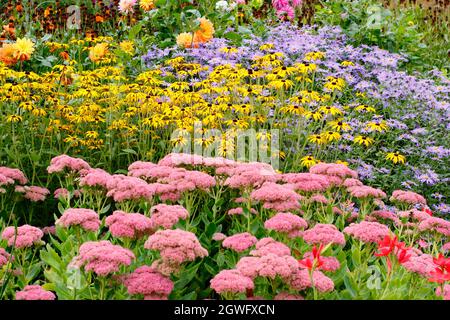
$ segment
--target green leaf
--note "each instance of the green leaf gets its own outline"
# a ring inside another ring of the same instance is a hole
[[[216,260],[217,265],[220,267],[222,267],[225,263],[225,255],[221,252],[220,251],[217,255]]]
[[[352,279],[349,278],[347,274],[345,277],[344,275],[344,283],[346,288],[350,294],[352,298],[354,298],[358,295],[357,294],[355,290],[356,285],[355,284]]]
[[[238,45],[240,44],[242,40],[242,36],[238,33],[234,32],[229,32],[224,34],[224,38],[225,38],[231,41],[234,45]]]
[[[131,149],[123,149],[122,152],[126,154],[130,154],[137,155],[137,152],[135,150]]]
[[[132,41],[135,39],[138,34],[142,29],[142,28],[144,25],[142,21],[131,28],[128,35],[128,39]]]

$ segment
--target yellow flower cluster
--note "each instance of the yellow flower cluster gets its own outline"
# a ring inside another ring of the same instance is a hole
[[[314,80],[317,65],[307,59],[292,65],[284,65],[282,52],[275,52],[270,44],[264,45],[265,55],[255,57],[249,69],[239,65],[219,65],[203,77],[199,77],[210,69],[197,63],[186,62],[181,56],[168,60],[162,65],[139,74],[133,78],[127,77],[123,68],[113,64],[116,58],[109,48],[115,47],[129,54],[134,52],[133,43],[108,44],[104,37],[91,42],[80,40],[77,44],[85,47],[96,69],[80,71],[75,61],[57,65],[51,71],[41,74],[18,72],[0,65],[0,95],[6,122],[26,126],[40,137],[53,141],[57,137],[62,150],[108,150],[105,148],[135,149],[144,154],[154,154],[161,141],[167,142],[166,148],[171,148],[170,144],[180,146],[191,143],[186,134],[194,132],[194,123],[201,123],[203,129],[217,129],[221,132],[229,132],[220,141],[220,155],[224,156],[235,151],[234,138],[242,129],[253,128],[258,132],[257,140],[270,142],[270,133],[259,130],[280,129],[292,134],[292,139],[311,146],[312,155],[299,159],[305,154],[299,154],[297,160],[306,166],[316,163],[325,146],[342,140],[344,135],[353,129],[348,120],[356,117],[363,122],[376,109],[363,104],[364,96],[357,97],[358,102],[344,108],[337,105],[334,90],[345,92],[346,88],[344,79],[328,77],[323,84]],[[368,147],[374,143],[374,134],[380,134],[388,129],[386,121],[366,121],[368,136],[357,135],[352,142]],[[212,137],[202,136],[192,142],[207,148],[214,141]],[[290,139],[285,138],[280,156],[285,158]],[[48,47],[58,51],[67,49],[55,43],[47,43]],[[323,55],[313,53],[305,55],[311,60],[323,59]],[[170,136],[175,131],[180,132],[177,136]],[[229,52],[236,52],[230,48],[224,48]],[[12,83],[5,79],[15,79]],[[162,74],[163,67],[168,69]]]

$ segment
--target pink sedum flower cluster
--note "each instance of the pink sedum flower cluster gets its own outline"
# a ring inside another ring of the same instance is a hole
[[[322,224],[318,223],[313,228],[306,230],[303,234],[303,238],[306,243],[311,244],[321,244],[326,245],[330,243],[340,245],[345,245],[345,237],[334,225],[330,224]]]
[[[111,242],[104,240],[96,242],[90,241],[82,244],[79,249],[79,255],[72,260],[71,265],[76,267],[80,267],[84,266],[85,271],[92,271],[100,276],[106,276],[113,273],[118,272],[121,266],[129,266],[135,258],[133,252],[118,245],[113,245]]]
[[[7,241],[8,246],[13,246],[18,249],[31,247],[42,242],[41,240],[44,234],[41,229],[28,225],[24,225],[17,228],[11,226],[4,229],[2,233],[2,239]]]
[[[376,222],[363,221],[359,223],[353,223],[348,226],[344,228],[343,232],[353,237],[354,238],[366,243],[377,243],[383,239],[390,234],[390,230],[386,225]]]
[[[0,187],[7,185],[11,185],[15,183],[17,183],[23,185],[27,183],[28,181],[24,174],[21,170],[7,167],[0,167]]]
[[[249,277],[245,276],[237,270],[233,269],[231,270],[223,270],[218,273],[210,282],[210,287],[219,294],[230,293],[236,294],[237,293],[244,293],[248,290],[254,289],[254,285],[253,280]]]
[[[169,230],[159,230],[148,238],[144,245],[145,248],[151,250],[156,250],[160,252],[161,258],[170,264],[178,265],[184,262],[193,261],[197,258],[202,258],[208,255],[208,251],[202,247],[196,236],[193,233],[179,229],[172,230],[168,229]]]
[[[234,234],[234,235],[228,237],[223,240],[222,245],[223,247],[231,249],[237,252],[242,252],[246,250],[252,246],[257,242],[257,238],[246,231],[245,233]]]
[[[299,268],[292,276],[289,281],[289,285],[294,289],[300,291],[312,287],[310,275],[308,269]],[[318,291],[322,293],[329,292],[334,290],[334,282],[328,277],[320,271],[316,270],[313,273],[313,278],[314,286]]]
[[[150,211],[151,211],[151,216],[150,220],[154,229],[161,227],[165,229],[169,229],[173,227],[180,220],[188,219],[189,213],[183,206],[179,205],[173,205],[159,204],[152,207]]]
[[[41,286],[37,285],[28,285],[21,291],[16,292],[16,300],[55,300],[56,298],[55,294],[49,291],[43,289]]]
[[[48,173],[52,174],[53,173],[58,173],[63,172],[66,170],[70,172],[75,172],[79,173],[85,170],[89,170],[91,168],[89,164],[85,161],[81,159],[72,157],[65,155],[61,155],[51,159],[50,165],[47,169]]]
[[[270,182],[265,182],[260,188],[255,190],[251,193],[250,198],[254,201],[258,201],[263,203],[263,208],[268,209],[272,209],[278,211],[300,210],[300,201],[303,197],[290,188],[285,185],[282,185]]]
[[[286,279],[296,272],[299,267],[298,261],[291,256],[285,255],[281,256],[271,253],[260,257],[244,257],[240,259],[235,268],[240,271],[244,275],[253,279],[257,277],[266,277],[271,279],[275,279],[278,275],[279,276],[284,279]]]
[[[153,225],[150,219],[144,215],[137,213],[126,213],[126,212],[117,210],[113,212],[113,214],[109,216],[105,219],[105,224],[109,229],[112,235],[117,238],[128,238],[133,239],[140,238],[153,232]]]
[[[167,277],[163,275],[154,269],[148,266],[141,266],[132,273],[126,276],[123,282],[127,290],[130,295],[143,295],[145,300],[166,300],[173,289],[174,285],[172,281]]]
[[[392,201],[396,201],[402,203],[411,204],[409,205],[419,204],[426,205],[427,203],[424,197],[416,193],[411,191],[395,190],[392,194],[392,195],[390,199]]]
[[[274,239],[270,237],[266,237],[259,240],[256,244],[256,249],[249,252],[251,256],[261,257],[266,255],[271,254],[282,256],[288,256],[291,254],[291,250],[288,246],[281,242],[279,242]]]
[[[292,234],[300,230],[307,228],[308,224],[304,219],[298,216],[288,212],[284,213],[278,213],[271,218],[265,221],[264,227],[269,230],[274,230],[278,232],[283,233]]]
[[[5,265],[12,259],[11,255],[7,252],[6,251],[4,248],[0,248],[0,267],[4,266]]]
[[[97,232],[101,224],[98,214],[94,210],[81,208],[71,208],[64,211],[63,215],[54,223],[67,228],[73,226],[78,226],[87,231]]]
[[[50,193],[51,192],[47,189],[42,187],[34,186],[16,186],[15,190],[16,192],[24,194],[24,198],[25,198],[33,202],[35,202],[44,201],[46,198]]]

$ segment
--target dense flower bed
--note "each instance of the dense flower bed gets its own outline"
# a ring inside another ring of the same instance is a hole
[[[357,172],[342,164],[321,163],[314,165],[305,173],[278,173],[265,163],[242,163],[218,157],[212,158],[172,153],[156,163],[138,161],[129,165],[127,174],[111,174],[99,168],[93,168],[85,161],[64,155],[53,158],[47,171],[61,180],[60,188],[52,191],[59,203],[54,225],[41,229],[28,225],[4,227],[1,233],[0,267],[2,297],[26,300],[81,299],[147,299],[214,298],[235,299],[388,299],[448,299],[449,261],[443,255],[449,250],[450,222],[434,216],[421,195],[410,191],[398,190],[389,195],[360,181]],[[26,185],[27,179],[20,171],[3,167],[1,171],[8,181],[7,189],[22,188],[27,192],[44,196],[50,191]]]

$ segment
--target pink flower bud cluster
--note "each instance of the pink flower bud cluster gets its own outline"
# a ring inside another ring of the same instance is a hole
[[[257,277],[266,277],[274,280],[278,276],[284,279],[290,278],[299,268],[299,264],[297,260],[291,256],[285,255],[281,256],[270,253],[260,257],[244,257],[239,260],[235,268],[243,275],[253,279]]]
[[[113,237],[120,238],[128,238],[133,239],[140,238],[153,232],[153,227],[152,223],[150,219],[144,215],[137,213],[127,213],[123,211],[114,211],[112,215],[108,216],[105,220],[105,223],[108,227]]]
[[[143,295],[145,300],[167,300],[168,296],[172,291],[174,286],[173,282],[167,277],[163,275],[154,269],[148,266],[141,266],[132,273],[126,276],[123,282],[127,290],[130,295]]]
[[[311,279],[310,277],[309,270],[304,268],[299,268],[291,277],[289,280],[290,287],[296,290],[300,291],[312,287]],[[325,274],[318,270],[313,271],[313,280],[314,286],[318,291],[322,293],[329,292],[334,290],[334,284],[333,280],[326,276]]]
[[[150,211],[151,211],[151,216],[150,220],[154,229],[161,227],[165,229],[169,229],[173,227],[180,220],[188,219],[189,213],[183,206],[179,205],[173,205],[159,204],[152,207]]]
[[[220,294],[229,293],[244,293],[248,290],[254,288],[253,280],[249,277],[245,276],[238,270],[233,269],[231,270],[223,270],[218,273],[210,282],[210,287],[215,291]]]
[[[72,260],[71,265],[76,267],[80,267],[84,266],[85,271],[92,271],[100,276],[105,276],[118,271],[121,266],[129,266],[135,258],[133,252],[118,245],[113,245],[111,242],[104,240],[96,242],[90,241],[82,244],[79,249],[79,255]]]
[[[10,185],[16,183],[22,184],[23,185],[27,183],[28,181],[23,172],[18,169],[11,168],[5,167],[0,167],[0,187],[6,185]]]
[[[313,228],[306,230],[303,234],[303,238],[306,243],[311,244],[321,244],[326,245],[330,243],[340,245],[345,245],[345,237],[334,225],[330,224],[316,224]]]
[[[5,265],[11,260],[11,256],[4,248],[0,248],[0,268]]]
[[[44,234],[40,229],[29,225],[24,225],[17,228],[11,226],[4,229],[2,233],[2,239],[8,242],[8,246],[13,246],[18,249],[30,247],[36,244],[42,243],[40,242]]]
[[[228,248],[237,252],[242,252],[246,250],[252,246],[257,242],[257,238],[246,231],[245,233],[234,234],[234,235],[228,237],[223,240],[222,245],[223,247]]]
[[[61,155],[51,159],[50,165],[47,169],[48,173],[59,173],[67,170],[71,172],[75,172],[79,173],[80,171],[87,170],[91,168],[89,164],[85,161],[81,159],[72,157],[65,155]]]
[[[261,239],[256,243],[255,250],[250,251],[250,256],[261,257],[270,254],[272,254],[280,256],[289,256],[291,255],[291,251],[289,247],[283,243],[279,242],[274,239],[270,237],[266,237]]]
[[[291,184],[295,190],[305,192],[323,192],[327,190],[331,185],[331,183],[326,175],[319,174],[305,173],[288,173],[282,175],[282,181]]]
[[[376,222],[363,221],[359,223],[353,223],[348,226],[344,228],[343,232],[353,237],[354,238],[366,243],[377,243],[383,239],[390,234],[390,230],[386,225]]]
[[[87,171],[81,176],[80,181],[80,186],[93,187],[101,187],[105,189],[108,187],[108,183],[112,177],[112,175],[102,169],[90,169]]]
[[[269,230],[274,230],[278,232],[283,233],[292,234],[300,230],[307,228],[308,224],[304,219],[298,216],[288,212],[284,213],[278,213],[271,218],[265,221],[264,227]]]
[[[427,203],[424,197],[416,193],[411,191],[395,190],[392,194],[392,195],[390,199],[392,201],[396,201],[401,203],[412,204],[410,205],[419,204],[426,205]]]
[[[56,298],[55,294],[49,291],[43,289],[41,286],[37,285],[28,285],[21,291],[16,292],[16,300],[55,300]]]
[[[441,218],[435,217],[428,217],[420,222],[417,228],[421,231],[433,231],[442,234],[446,236],[450,236],[450,221]]]
[[[362,198],[370,198],[368,197],[377,198],[384,198],[386,197],[386,193],[379,189],[368,186],[362,185],[363,186],[358,186],[348,187],[347,190],[353,197],[361,199]]]
[[[250,198],[254,201],[259,201],[264,203],[263,208],[267,209],[271,209],[279,211],[283,211],[296,210],[300,209],[300,201],[302,197],[289,187],[271,182],[265,182],[260,188],[255,190],[251,193]]]
[[[152,185],[139,178],[119,174],[117,175],[112,175],[107,184],[107,196],[113,198],[115,202],[122,202],[128,200],[151,200],[156,192],[156,188]]]
[[[266,182],[270,182],[274,183],[279,179],[279,175],[275,172],[271,166],[266,164],[260,163],[242,163],[233,168],[226,170],[217,170],[216,173],[223,173],[229,175],[224,184],[229,187],[237,189],[241,188],[258,187],[262,185]]]
[[[145,248],[151,250],[156,250],[160,252],[161,258],[170,264],[179,265],[184,262],[193,261],[197,258],[202,258],[208,255],[208,251],[202,247],[196,236],[193,233],[179,229],[172,230],[168,229],[166,230],[159,230],[148,238],[144,245]]]
[[[55,224],[62,226],[67,228],[73,226],[78,226],[87,231],[97,232],[99,228],[101,223],[98,214],[94,210],[82,208],[71,208],[66,210],[65,210],[63,214],[60,218],[56,220]]]
[[[23,193],[25,198],[33,202],[36,202],[43,201],[47,198],[45,197],[50,194],[49,190],[45,188],[37,186],[16,186],[15,191],[19,193]]]

